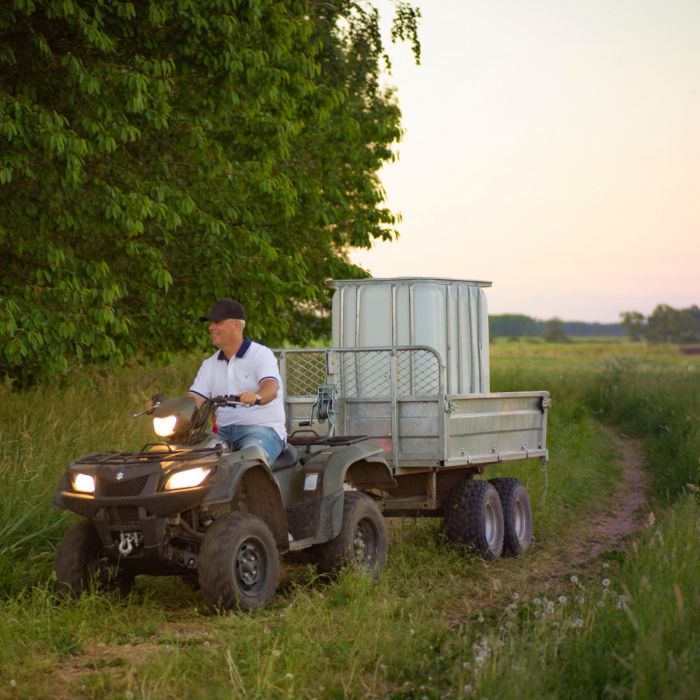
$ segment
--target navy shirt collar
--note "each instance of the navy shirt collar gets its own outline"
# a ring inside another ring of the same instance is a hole
[[[248,337],[244,337],[243,342],[240,347],[235,356],[235,357],[240,359],[244,357],[252,342]],[[217,357],[218,360],[228,361],[223,351],[224,350],[220,350]]]

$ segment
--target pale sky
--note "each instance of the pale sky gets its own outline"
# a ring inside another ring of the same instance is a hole
[[[397,86],[405,134],[397,149],[400,158],[381,172],[389,206],[402,215],[399,241],[352,253],[352,259],[377,277],[426,276],[489,280],[495,285],[488,292],[490,313],[521,312],[540,318],[616,322],[622,310],[636,310],[648,315],[659,302],[679,308],[700,303],[700,0],[417,0],[423,15],[420,27],[422,65],[416,66],[407,45],[392,47],[393,72],[390,81]]]

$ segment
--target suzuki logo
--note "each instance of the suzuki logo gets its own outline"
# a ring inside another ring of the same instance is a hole
[[[116,474],[115,478],[120,481],[124,479],[125,475],[124,471],[121,471],[121,470]]]

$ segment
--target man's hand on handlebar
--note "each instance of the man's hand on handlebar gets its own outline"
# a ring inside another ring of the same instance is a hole
[[[255,392],[243,392],[238,396],[238,401],[249,406],[256,405],[260,405],[261,402],[261,398],[259,394]]]

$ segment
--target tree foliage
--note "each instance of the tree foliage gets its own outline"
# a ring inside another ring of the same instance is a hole
[[[700,342],[700,308],[693,306],[688,309],[676,309],[664,304],[657,306],[646,320],[644,331],[644,336],[647,341],[653,343],[695,343]]]
[[[566,333],[562,321],[557,317],[553,317],[545,322],[542,335],[543,339],[549,342],[569,342],[570,340]]]
[[[395,217],[383,204],[384,194],[376,174],[401,136],[399,108],[392,92],[381,86],[380,73],[386,60],[377,11],[369,2],[284,0],[10,0],[0,6],[0,200],[4,209],[0,230],[0,372],[22,384],[45,380],[83,361],[119,361],[140,352],[152,353],[193,347],[203,342],[201,327],[192,321],[218,296],[238,296],[249,310],[251,333],[270,343],[307,340],[311,320],[328,304],[327,278],[358,277],[366,273],[348,261],[348,249],[395,236]],[[393,36],[412,40],[416,52],[418,11],[398,1]]]

